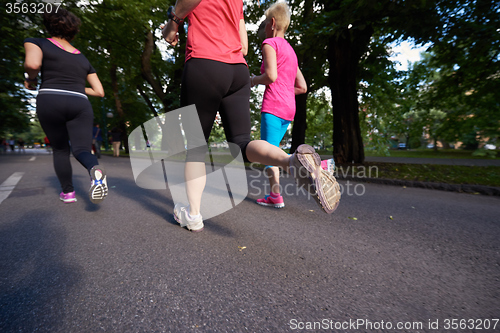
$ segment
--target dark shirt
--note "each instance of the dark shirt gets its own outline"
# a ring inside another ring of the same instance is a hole
[[[103,141],[101,133],[102,132],[100,128],[96,126],[94,127],[93,128],[93,139],[96,139],[96,141]]]
[[[87,59],[83,54],[73,54],[60,48],[45,38],[26,38],[24,42],[32,43],[40,47],[43,53],[43,57],[41,71],[41,77],[42,81],[40,89],[57,89],[73,91],[85,94],[85,87],[87,75],[96,72]]]
[[[121,132],[116,130],[117,131],[112,131],[111,134],[112,138],[112,142],[117,142],[121,141]]]

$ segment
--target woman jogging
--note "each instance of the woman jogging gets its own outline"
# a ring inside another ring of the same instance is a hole
[[[290,22],[290,9],[284,2],[279,2],[272,5],[265,13],[265,28],[266,38],[262,45],[263,62],[261,68],[261,76],[251,75],[251,87],[261,84],[266,85],[261,110],[261,139],[266,141],[278,147],[291,122],[294,118],[296,109],[295,102],[295,94],[304,94],[307,90],[306,82],[298,66],[297,57],[292,47],[284,38],[285,34]],[[260,205],[281,208],[285,206],[283,198],[280,192],[279,173],[279,168],[274,166],[265,166],[270,185],[270,193],[263,198],[256,201]]]
[[[179,42],[177,32],[180,25],[183,30],[183,21],[186,16],[189,20],[189,26],[186,47],[186,61],[183,73],[181,92],[181,106],[195,105],[207,143],[218,110],[221,116],[227,140],[239,146],[245,161],[258,162],[263,164],[279,166],[293,173],[299,186],[307,185],[309,190],[320,203],[326,212],[330,213],[336,208],[340,196],[339,187],[334,178],[321,172],[320,157],[312,147],[305,145],[299,146],[296,152],[291,156],[279,148],[263,140],[250,141],[250,116],[249,111],[250,83],[248,67],[241,51],[242,45],[239,33],[243,15],[243,2],[239,0],[178,0],[175,6],[169,9],[169,20],[163,31],[163,36],[167,42],[174,46]],[[194,150],[190,138],[197,135],[183,125],[188,143],[188,150],[185,168],[186,191],[189,205],[176,204],[174,208],[174,217],[181,226],[193,231],[201,231],[204,226],[200,210],[202,194],[206,183],[206,175],[204,160],[205,156]]]
[[[84,55],[70,44],[74,37],[79,32],[80,21],[75,15],[64,9],[60,8],[56,11],[43,13],[43,22],[51,38],[27,38],[24,43],[26,53],[24,66],[26,71],[24,84],[27,89],[36,90],[38,73],[41,71],[42,82],[37,96],[36,109],[40,123],[48,138],[52,147],[54,168],[62,188],[59,199],[66,203],[77,202],[72,181],[72,169],[70,159],[70,150],[75,157],[89,172],[91,179],[91,186],[89,192],[90,200],[94,203],[100,203],[106,196],[108,191],[105,171],[99,164],[95,155],[91,154],[93,116],[93,112],[87,95],[100,97],[104,97],[104,91],[100,81],[94,69]],[[90,87],[85,87],[86,80],[90,83]]]

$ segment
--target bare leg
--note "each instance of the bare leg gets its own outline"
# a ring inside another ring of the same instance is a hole
[[[247,146],[246,153],[248,160],[252,162],[256,162],[267,165],[271,165],[281,167],[288,171],[289,162],[290,156],[280,148],[275,146],[271,144],[266,141],[260,140],[255,140],[250,142]]]
[[[193,216],[200,214],[201,200],[202,195],[206,184],[206,174],[205,163],[201,162],[186,162],[185,169],[186,191],[189,203],[189,214]]]
[[[205,163],[201,162],[186,162],[185,169],[186,191],[190,207],[189,212],[190,215],[196,215],[200,214],[201,200],[206,183],[206,176]],[[262,140],[255,140],[248,144],[246,152],[248,160],[252,162],[257,162],[262,164],[279,166],[288,171],[288,167],[290,156],[281,149]],[[279,185],[279,169],[278,171],[278,187]]]
[[[280,181],[279,183],[280,175],[280,171],[278,167],[271,167],[266,169],[266,172],[269,180],[271,192],[280,194]]]

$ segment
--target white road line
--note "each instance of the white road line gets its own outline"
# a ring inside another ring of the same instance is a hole
[[[8,197],[13,190],[24,174],[24,172],[16,172],[13,174],[6,180],[0,185],[0,204]]]
[[[29,161],[35,161],[36,159],[36,157],[34,156],[30,158]]]

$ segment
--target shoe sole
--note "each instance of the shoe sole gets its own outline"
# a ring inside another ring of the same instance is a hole
[[[337,209],[341,196],[340,191],[340,187],[335,178],[335,177],[321,168],[321,157],[315,152],[314,148],[308,145],[302,145],[297,148],[297,158],[300,163],[310,173],[310,185],[308,189],[310,193],[314,195],[314,198],[318,205],[328,214],[330,214]]]
[[[105,182],[106,176],[105,170],[101,166],[92,168],[90,173],[92,181],[92,185],[89,191],[89,197],[92,203],[97,204],[101,203],[108,194],[108,188]],[[98,184],[95,184],[97,180]]]
[[[315,152],[314,148],[308,145],[303,144],[298,147],[296,151],[296,157],[298,161],[306,170],[308,172],[307,177],[300,177],[296,179],[297,186],[302,187],[306,187],[306,190],[311,194],[315,195],[317,191],[316,188],[316,180],[320,178],[321,163],[321,159],[319,155]]]
[[[317,194],[315,197],[316,202],[320,205],[325,212],[329,214],[333,213],[339,205],[340,199],[341,197],[340,186],[332,174],[322,169],[321,175],[316,186],[317,190]]]
[[[261,202],[258,202],[256,201],[257,204],[262,206],[269,207],[273,207],[279,209],[286,207],[284,203],[272,204],[265,203]]]
[[[174,219],[178,222],[180,226],[184,228],[185,227],[192,232],[199,232],[203,231],[204,227],[203,225],[200,229],[193,229],[187,224],[182,223],[181,219],[177,216],[177,212],[174,211]]]
[[[59,199],[65,203],[72,203],[77,201],[76,197],[75,199],[65,199],[61,198]]]

